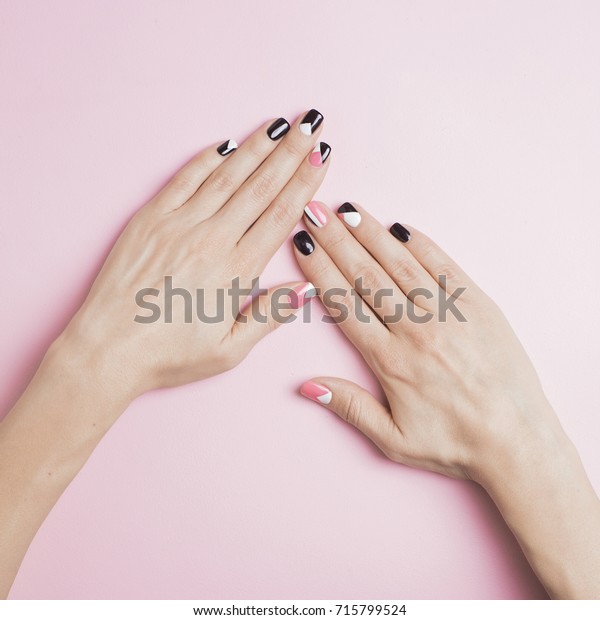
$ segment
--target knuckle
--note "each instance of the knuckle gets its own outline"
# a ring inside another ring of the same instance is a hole
[[[298,214],[294,210],[293,206],[285,201],[281,200],[272,204],[268,214],[268,220],[273,229],[274,229],[278,232],[284,230],[291,229],[298,218]]]
[[[250,181],[249,190],[251,197],[257,201],[263,201],[272,196],[276,188],[276,182],[274,177],[269,173],[263,172]]]
[[[235,183],[230,173],[225,170],[218,170],[212,174],[207,183],[211,190],[217,193],[227,193],[232,192],[235,188]]]
[[[260,139],[255,139],[247,141],[244,145],[244,149],[252,158],[257,160],[262,161],[268,153],[267,146],[261,134]]]
[[[195,183],[192,179],[188,174],[183,172],[178,172],[172,179],[170,183],[170,187],[177,192],[183,192],[187,193],[196,189]]]
[[[415,281],[418,277],[418,271],[414,263],[409,259],[401,258],[391,262],[388,273],[396,283],[409,283]]]
[[[386,242],[389,241],[387,237],[390,233],[383,229],[378,226],[371,227],[366,225],[364,233],[364,243],[365,247],[385,247]]]
[[[420,235],[419,244],[418,243],[419,254],[423,259],[431,257],[436,255],[439,251],[437,245],[428,237],[424,235]]]
[[[286,156],[295,159],[300,159],[304,154],[303,150],[299,144],[293,140],[284,140],[280,146],[283,150]]]
[[[362,417],[362,409],[360,400],[356,394],[350,393],[343,414],[345,421],[355,427],[360,428]]]
[[[364,291],[370,291],[370,294],[374,294],[377,291],[383,288],[383,279],[379,270],[373,265],[360,265],[356,272],[355,287],[359,293],[362,289]]]
[[[311,272],[310,276],[312,280],[325,281],[330,267],[325,260],[322,260],[321,257],[313,256],[312,259],[312,263],[310,267]]]
[[[313,196],[315,188],[314,176],[301,167],[295,175],[292,181],[295,194],[301,197],[304,202],[304,198],[311,197]]]
[[[329,234],[327,240],[327,246],[328,252],[335,253],[345,243],[348,241],[348,234],[343,229],[339,232],[334,232]]]
[[[444,276],[447,281],[459,281],[460,277],[456,266],[450,263],[442,263],[436,267],[433,275],[436,280],[439,280],[441,276]]]

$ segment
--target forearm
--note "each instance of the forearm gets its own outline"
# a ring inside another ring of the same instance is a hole
[[[514,454],[504,458],[498,455],[493,466],[483,473],[480,481],[495,502],[508,525],[514,533],[531,565],[552,598],[577,599],[600,599],[600,502],[588,479],[576,449],[562,432],[550,433],[541,440],[539,445],[530,449],[519,449],[516,441]]]
[[[113,378],[110,368],[99,355],[83,357],[62,338],[50,348],[32,381],[16,405],[0,425],[0,597],[6,597],[25,553],[40,526],[62,493],[84,464],[101,438],[130,402],[131,397],[116,373]]]

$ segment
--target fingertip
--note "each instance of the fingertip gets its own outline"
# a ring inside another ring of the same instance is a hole
[[[289,302],[292,309],[298,309],[304,305],[317,295],[317,291],[314,285],[310,282],[304,282],[292,288],[289,297]]]
[[[360,213],[351,202],[344,202],[337,210],[337,214],[339,219],[352,229],[358,227],[362,220],[362,217]]]
[[[293,240],[294,244],[297,249],[302,255],[307,256],[313,253],[315,249],[315,242],[306,230],[302,230],[294,235]]]
[[[233,139],[229,139],[219,145],[216,150],[220,155],[224,157],[237,150],[238,146],[237,142]]]
[[[300,390],[301,395],[309,399],[324,405],[328,405],[332,402],[333,395],[332,391],[324,385],[313,380],[309,380],[301,385]]]

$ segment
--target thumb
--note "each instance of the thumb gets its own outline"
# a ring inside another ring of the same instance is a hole
[[[392,450],[397,451],[398,444],[403,440],[402,434],[395,422],[389,410],[378,401],[366,390],[352,382],[337,378],[323,377],[307,381],[299,388],[302,395],[323,405],[334,412],[345,421],[355,427],[371,440],[386,454]]]
[[[255,344],[282,324],[294,321],[299,309],[317,294],[313,283],[307,282],[282,284],[270,289],[255,297],[250,304],[241,311],[232,329],[232,336],[238,341],[245,351],[249,351]]]

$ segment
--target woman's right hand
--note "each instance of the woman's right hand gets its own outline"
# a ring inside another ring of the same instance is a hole
[[[503,454],[527,451],[543,442],[558,446],[565,440],[557,419],[546,400],[532,364],[500,310],[436,244],[419,231],[394,225],[392,234],[358,205],[345,204],[336,218],[322,203],[312,202],[307,209],[307,224],[317,243],[307,256],[306,232],[295,237],[297,259],[306,276],[314,283],[326,305],[341,304],[343,316],[337,316],[338,325],[361,353],[381,383],[388,401],[383,405],[359,386],[341,379],[319,377],[303,386],[303,393],[320,401],[372,439],[390,459],[457,478],[480,478],[483,467]],[[327,290],[338,288],[341,294],[327,299]]]
[[[489,492],[551,597],[568,598],[600,598],[600,504],[573,445],[566,436],[544,394],[534,368],[501,311],[436,244],[420,232],[395,223],[389,232],[360,206],[347,203],[338,209],[339,220],[321,203],[312,203],[306,207],[307,224],[317,243],[304,231],[294,237],[298,262],[347,337],[357,347],[381,383],[387,402],[382,404],[358,385],[339,378],[318,377],[304,384],[301,391],[359,429],[395,461],[461,479],[474,479]]]

